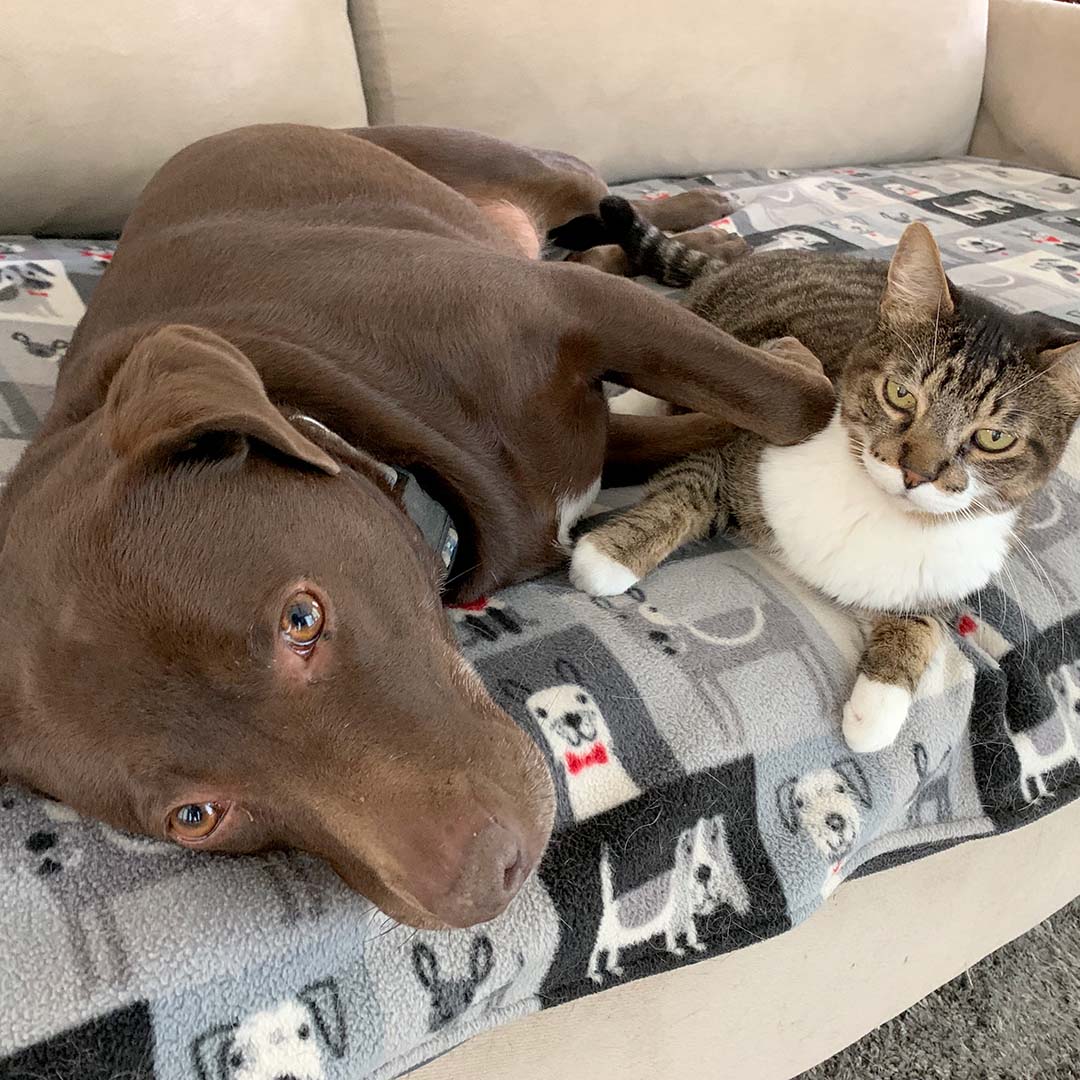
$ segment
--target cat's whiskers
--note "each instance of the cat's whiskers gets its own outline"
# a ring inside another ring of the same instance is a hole
[[[894,327],[893,332],[897,338],[907,349],[911,355],[912,361],[912,365],[907,374],[912,378],[917,378],[922,367],[924,359],[919,353],[912,341],[900,331]]]
[[[999,395],[999,400],[1009,396],[1018,392],[1038,379],[1048,374],[1059,363],[1066,358],[1067,354],[1064,354],[1041,370],[1030,376],[1014,388]]]
[[[934,335],[931,350],[931,356],[936,362],[937,354],[937,350],[942,302],[943,298],[939,297],[935,316]]]
[[[1060,597],[1052,582],[1050,575],[1032,550],[1019,535],[1015,535],[1013,539],[1042,580],[1058,608],[1058,621],[1061,637],[1061,655],[1064,660],[1066,656],[1066,644],[1064,624],[1064,612]]]
[[[1016,606],[1021,622],[1021,635],[1022,639],[1021,660],[1026,663],[1027,657],[1027,651],[1030,641],[1030,635],[1027,617],[1019,600],[1020,592],[1015,578],[1007,562],[1002,564],[1002,572],[1006,578],[1016,601]]]

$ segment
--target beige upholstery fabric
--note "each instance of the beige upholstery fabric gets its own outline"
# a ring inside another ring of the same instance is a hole
[[[1080,5],[1062,3],[1057,0],[991,0],[988,49],[983,98],[970,151],[975,154],[1027,163],[1080,177]]]
[[[1080,894],[1080,862],[1074,856],[1080,811],[1079,801],[1012,833],[970,843],[840,887],[829,905],[795,930],[752,947],[601,993],[484,1034],[410,1075],[410,1080],[656,1080],[660,1078],[735,1077],[751,1080],[788,1080],[864,1035]]]
[[[251,122],[287,120],[335,125],[362,124],[367,119],[344,0],[232,0],[223,4],[200,0],[95,0],[89,3],[65,0],[59,3],[5,3],[0,34],[0,232],[84,234],[117,229],[150,174],[175,151],[202,136]]]
[[[665,3],[629,3],[625,0],[458,0],[448,4],[421,0],[350,0],[371,121],[474,127],[503,137],[577,153],[612,179],[686,174],[722,167],[847,163],[921,158],[966,150],[981,89],[987,0],[875,0],[871,3],[831,0],[800,4],[785,0],[669,0]]]

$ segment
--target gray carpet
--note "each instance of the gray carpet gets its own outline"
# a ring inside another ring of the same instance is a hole
[[[1080,1072],[1080,903],[1079,899],[847,1049],[801,1075],[800,1080],[1076,1080]]]

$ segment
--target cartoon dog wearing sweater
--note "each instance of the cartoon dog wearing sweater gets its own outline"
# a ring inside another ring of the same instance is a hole
[[[621,952],[662,935],[666,951],[677,959],[685,956],[688,950],[702,953],[707,947],[700,942],[695,916],[711,917],[725,904],[743,916],[750,910],[750,896],[732,860],[722,814],[700,820],[677,835],[673,868],[667,875],[666,887],[657,887],[661,875],[616,897],[610,847],[601,845],[599,872],[603,910],[595,942],[588,964],[589,978],[600,984],[606,975],[618,977],[624,973],[619,961]]]
[[[618,759],[610,730],[595,699],[585,687],[581,675],[570,661],[560,658],[554,665],[555,674],[562,682],[531,693],[516,683],[507,683],[508,692],[518,697],[549,743],[557,767],[561,768],[574,819],[583,820],[637,797],[642,793]]]

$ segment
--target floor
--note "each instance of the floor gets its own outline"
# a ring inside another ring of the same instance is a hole
[[[1075,1080],[1080,1074],[1080,908],[1079,899],[857,1043],[817,1067],[802,1074],[797,1080]]]

